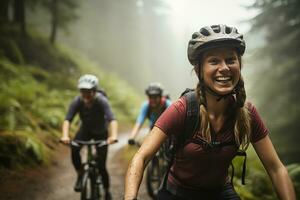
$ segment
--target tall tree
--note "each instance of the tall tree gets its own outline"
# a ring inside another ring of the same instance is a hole
[[[9,8],[10,0],[1,0],[0,3],[0,22],[8,22],[9,18]]]
[[[49,12],[51,16],[51,26],[50,41],[52,44],[55,43],[57,32],[58,29],[62,29],[67,30],[70,23],[71,22],[77,19],[78,17],[76,13],[76,9],[79,5],[79,1],[77,0],[44,0],[43,4],[45,7]]]
[[[19,24],[20,26],[20,30],[22,35],[25,36],[26,34],[26,29],[25,6],[25,0],[14,0],[14,6],[13,4],[14,10],[14,22]]]
[[[299,55],[300,49],[300,0],[257,0],[251,7],[260,10],[258,15],[253,19],[254,26],[252,31],[264,30],[265,36],[266,44],[259,52],[261,55],[259,65],[256,69],[260,72],[257,81],[261,87],[257,89],[260,99],[261,107],[266,114],[267,121],[270,121],[270,128],[276,137],[279,145],[279,149],[282,154],[284,159],[289,162],[300,161],[299,157],[300,149],[296,141],[299,141],[300,137],[299,133],[300,127],[299,118],[300,120],[300,95],[298,86],[300,85],[300,59]]]

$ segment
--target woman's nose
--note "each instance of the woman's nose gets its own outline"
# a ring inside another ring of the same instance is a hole
[[[221,62],[220,65],[219,70],[222,71],[228,71],[229,69],[229,68],[226,62],[225,61],[225,60]]]

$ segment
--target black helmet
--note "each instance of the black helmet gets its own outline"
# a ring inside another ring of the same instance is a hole
[[[160,83],[154,82],[152,84],[151,82],[145,91],[146,95],[150,96],[153,95],[159,95],[161,96],[163,92],[163,89]]]
[[[228,25],[211,25],[213,26],[208,26],[201,28],[199,32],[197,32],[193,33],[192,38],[189,42],[187,51],[188,55],[189,62],[193,65],[197,65],[199,61],[199,57],[203,52],[213,48],[220,47],[228,46],[231,47],[235,47],[239,51],[240,55],[243,55],[245,50],[245,42],[242,34],[239,34],[236,28],[227,26]]]

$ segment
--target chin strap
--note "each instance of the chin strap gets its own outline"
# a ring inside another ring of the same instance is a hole
[[[205,87],[205,91],[206,91],[210,94],[216,97],[217,97],[217,101],[219,102],[220,100],[225,99],[235,94],[236,94],[236,89],[233,89],[230,93],[223,95],[221,95],[217,93],[210,88],[206,86]]]

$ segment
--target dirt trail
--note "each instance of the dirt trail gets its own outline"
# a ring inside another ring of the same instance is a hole
[[[70,150],[66,146],[58,145],[53,164],[48,167],[41,167],[21,172],[7,172],[0,177],[0,200],[75,200],[80,199],[79,193],[74,193],[73,188],[74,182],[76,178],[70,159]],[[110,146],[107,163],[108,168],[111,179],[111,191],[114,200],[118,200],[123,198],[124,188],[124,179],[128,163],[125,163],[122,157],[122,150],[127,143],[127,134],[121,134],[118,143]],[[142,183],[139,195],[139,199],[146,200],[151,200],[148,196],[145,187],[145,183]]]

